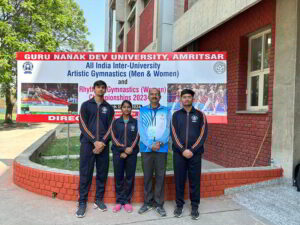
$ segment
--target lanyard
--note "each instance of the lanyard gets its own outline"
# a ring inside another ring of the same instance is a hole
[[[151,114],[151,124],[152,126],[156,126],[156,117],[157,111],[160,106],[159,104],[158,107],[154,109],[153,109],[151,105],[150,104]]]

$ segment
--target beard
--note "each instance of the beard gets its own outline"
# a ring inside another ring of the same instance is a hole
[[[190,103],[183,103],[183,106],[192,106],[192,102]]]

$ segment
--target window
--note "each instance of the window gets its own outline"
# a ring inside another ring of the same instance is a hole
[[[124,33],[125,32],[121,32],[119,35],[120,42],[121,41],[123,41]]]
[[[133,11],[131,10],[135,7],[136,1],[129,1],[130,12],[131,11]]]
[[[268,30],[252,36],[249,39],[249,46],[248,69],[247,92],[248,96],[247,97],[247,110],[268,110],[268,81],[270,69],[269,66],[269,57],[272,41],[271,34],[271,30]]]
[[[129,27],[132,28],[135,24],[135,17],[131,17],[133,18],[129,18],[131,19],[127,22],[129,22]]]
[[[130,29],[133,25],[134,27],[135,21],[136,9],[135,4],[136,2],[135,1],[131,1],[130,6],[131,7],[130,12],[127,18],[127,21]]]
[[[118,36],[121,42],[123,41],[124,33],[124,22],[121,22],[120,20],[118,28],[119,26],[120,28],[120,29],[118,33]]]

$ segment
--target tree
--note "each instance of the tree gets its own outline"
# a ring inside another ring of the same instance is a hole
[[[11,98],[12,95],[15,95],[17,74],[16,65],[16,52],[22,51],[39,52],[72,51],[93,51],[93,45],[86,40],[88,33],[83,12],[73,0],[0,0],[0,94],[6,97],[6,107],[5,122],[12,122],[12,112],[14,104]]]

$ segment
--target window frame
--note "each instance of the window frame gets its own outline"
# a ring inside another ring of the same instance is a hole
[[[265,45],[265,40],[268,34],[272,35],[271,30],[272,29],[267,29],[263,31],[256,34],[252,35],[249,36],[248,47],[248,61],[247,82],[247,110],[256,111],[268,111],[268,103],[267,105],[263,105],[264,83],[264,77],[266,73],[268,76],[269,81],[270,67],[264,68]],[[260,37],[262,38],[261,43],[262,50],[261,59],[261,67],[259,70],[251,71],[252,65],[252,45],[252,40],[259,38]],[[252,77],[256,77],[254,76],[259,76],[259,80],[258,85],[259,85],[258,94],[258,106],[251,106],[251,93]],[[273,41],[271,35],[271,46]],[[268,87],[269,89],[269,84]]]

